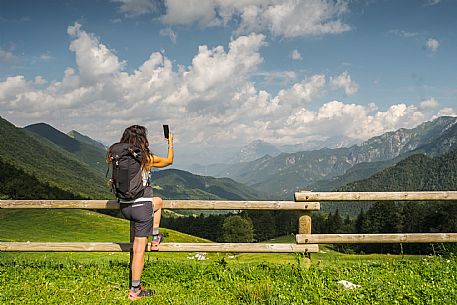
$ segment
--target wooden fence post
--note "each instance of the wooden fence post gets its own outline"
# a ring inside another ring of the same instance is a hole
[[[298,226],[298,234],[311,234],[312,225],[311,220],[311,212],[309,211],[300,211],[299,213]],[[312,254],[308,253],[306,254],[309,259],[311,259],[311,255]]]
[[[132,285],[132,269],[133,255],[133,251],[134,233],[134,222],[132,221],[130,221],[130,242],[132,245],[131,249],[130,247],[130,252],[129,275],[129,290]]]

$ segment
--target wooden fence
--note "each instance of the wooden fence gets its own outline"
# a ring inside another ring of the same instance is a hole
[[[309,253],[318,252],[318,244],[357,243],[440,243],[457,242],[457,233],[419,233],[397,234],[311,234],[311,212],[320,210],[320,202],[325,201],[457,201],[457,191],[439,191],[436,192],[295,192],[295,201],[213,201],[191,200],[164,200],[164,208],[173,209],[206,210],[292,210],[299,211],[298,230],[296,237],[296,243],[284,244],[250,243],[162,243],[159,248],[160,252],[266,252],[287,253],[296,252]],[[102,242],[0,242],[0,251],[23,252],[29,251],[62,252],[131,252],[133,239],[133,227],[131,223],[130,232],[130,243]],[[119,209],[119,205],[116,200],[0,200],[0,208],[19,209],[31,208],[98,209]]]
[[[302,234],[311,234],[311,212],[320,210],[320,204],[316,202],[272,201],[213,201],[191,200],[164,200],[164,208],[171,209],[210,210],[292,210],[299,211],[298,232]],[[290,253],[294,252],[309,253],[318,252],[318,245],[309,243],[303,244],[294,243],[286,244],[246,243],[164,243],[159,246],[159,252],[228,252],[235,253],[239,252],[264,253]],[[132,222],[130,228],[130,243],[108,242],[0,242],[0,251],[23,252],[131,252],[134,235]],[[67,209],[120,209],[117,200],[0,200],[0,208],[7,209],[25,209],[29,208],[38,209],[62,208]]]
[[[326,192],[322,193],[304,192],[295,193],[295,201],[211,201],[189,200],[164,200],[164,208],[175,209],[206,210],[294,210],[299,211],[298,230],[296,237],[296,243],[284,244],[249,243],[162,243],[157,251],[164,252],[250,252],[285,253],[298,252],[307,254],[320,251],[317,244],[355,243],[438,243],[457,242],[457,233],[420,233],[398,234],[311,234],[311,212],[320,210],[320,202],[327,201],[457,201],[457,191],[444,192]],[[132,245],[134,236],[133,229],[133,223],[130,222],[130,243],[102,242],[0,242],[0,251],[19,252],[130,252],[130,266],[133,258]],[[29,208],[40,209],[58,208],[71,209],[119,209],[119,204],[114,200],[0,200],[0,208],[25,209]]]
[[[457,233],[419,233],[397,234],[304,234],[300,233],[296,235],[296,242],[299,244],[331,244],[354,243],[442,243],[457,242]],[[435,191],[433,192],[299,192],[295,193],[295,202],[334,201],[457,201],[457,191]]]

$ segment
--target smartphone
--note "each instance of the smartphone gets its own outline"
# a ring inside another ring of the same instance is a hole
[[[168,139],[169,137],[169,126],[167,125],[163,125],[164,135],[165,139]]]

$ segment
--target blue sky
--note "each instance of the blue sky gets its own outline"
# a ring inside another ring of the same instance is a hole
[[[280,145],[323,141],[330,136],[359,141],[401,127],[411,127],[440,115],[455,115],[457,95],[457,33],[457,0],[380,1],[280,0],[179,0],[20,1],[4,0],[0,2],[0,114],[20,127],[43,120],[64,131],[75,129],[107,143],[115,140],[123,128],[135,123],[146,124],[151,131],[151,141],[160,143],[161,123],[167,122],[173,127],[178,143],[194,152],[197,147],[225,147],[236,148],[258,139]]]

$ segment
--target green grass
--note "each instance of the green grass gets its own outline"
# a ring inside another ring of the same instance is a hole
[[[358,261],[346,266],[335,264],[331,266],[311,265],[302,264],[299,260],[292,264],[254,263],[244,263],[220,261],[176,261],[171,259],[157,258],[147,261],[142,282],[156,291],[156,295],[137,304],[308,304],[454,304],[457,297],[457,285],[455,277],[457,273],[457,261],[434,257],[416,261],[391,259],[387,258],[379,262]],[[115,260],[105,263],[95,262],[91,263],[69,262],[7,260],[0,262],[0,304],[127,304],[128,276],[128,263]],[[344,289],[338,282],[343,279],[362,286],[353,290]]]
[[[313,254],[311,263],[299,254],[238,254],[222,253],[208,254],[208,259],[203,261],[191,260],[193,253],[147,253],[143,279],[144,283],[156,291],[156,295],[148,300],[136,302],[140,304],[349,304],[454,304],[457,297],[457,259],[437,257],[381,255],[354,255],[342,254],[323,247],[320,253]],[[128,253],[0,253],[0,304],[127,304],[128,276]],[[0,241],[128,241],[129,228],[128,221],[84,210],[0,210]],[[163,228],[169,242],[207,242],[205,240]],[[362,286],[354,290],[345,290],[338,280],[346,280]],[[293,235],[276,238],[270,242],[293,242]]]
[[[70,209],[0,209],[0,241],[69,242],[73,241],[82,242],[129,242],[129,221],[86,210]],[[77,260],[83,262],[90,262],[96,260],[102,262],[107,262],[113,259],[119,259],[128,261],[128,253],[46,253],[0,253],[0,260],[10,258],[44,260],[56,260],[60,262],[65,262],[69,260]],[[211,261],[234,256],[228,259],[239,261],[255,262],[289,263],[295,261],[294,254],[240,254],[232,255],[212,253],[207,256]],[[166,242],[208,242],[208,240],[164,228],[160,230],[166,235]],[[188,253],[147,253],[146,256],[165,258],[188,261]]]
[[[113,217],[87,210],[69,209],[0,209],[0,241],[65,242],[129,242],[129,221]],[[0,253],[0,259],[13,257],[27,259],[55,259],[59,261],[64,261],[76,259],[84,262],[96,260],[105,262],[115,258],[128,260],[129,253],[78,253]],[[166,236],[166,242],[208,242],[207,240],[168,229],[160,229]],[[159,256],[170,256],[170,253],[155,253]],[[180,253],[176,257],[186,258],[185,253]]]

